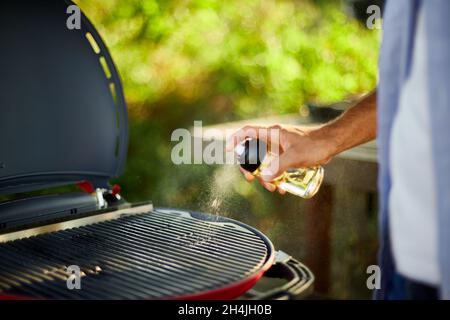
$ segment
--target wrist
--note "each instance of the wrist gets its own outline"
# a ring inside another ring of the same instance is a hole
[[[331,125],[327,124],[313,130],[309,134],[311,138],[317,146],[321,149],[325,157],[325,158],[329,159],[333,157],[342,151],[341,148],[342,145],[341,136]]]

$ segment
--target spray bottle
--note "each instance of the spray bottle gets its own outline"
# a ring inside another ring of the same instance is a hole
[[[324,173],[323,167],[319,166],[308,168],[298,168],[288,169],[272,181],[271,182],[279,188],[288,192],[306,199],[313,197],[318,191],[323,179]],[[271,154],[267,147],[267,144],[263,140],[248,139],[238,145],[235,149],[241,167],[255,176],[260,178],[262,170],[270,165],[267,156]]]

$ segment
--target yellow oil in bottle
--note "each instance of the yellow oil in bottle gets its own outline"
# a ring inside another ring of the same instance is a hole
[[[278,187],[290,193],[303,198],[308,199],[314,196],[318,191],[323,180],[324,172],[323,167],[319,166],[309,168],[288,169],[280,176],[271,182]],[[262,169],[261,167],[252,173],[254,176],[259,176]]]
[[[308,168],[297,168],[289,169],[271,182],[281,189],[300,197],[308,199],[314,196],[320,188],[324,175],[324,168],[319,166]],[[241,163],[242,167],[257,177],[261,177],[261,171],[269,166],[266,160],[266,156],[268,152],[266,144],[260,141],[259,140],[252,149],[248,140],[247,140],[237,153],[240,155]]]

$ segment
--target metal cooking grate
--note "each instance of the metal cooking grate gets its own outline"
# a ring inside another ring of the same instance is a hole
[[[172,210],[158,209],[151,212],[131,215],[76,228],[59,231],[4,243],[0,243],[0,294],[14,295],[56,299],[128,299],[177,297],[219,288],[250,276],[260,269],[268,257],[268,246],[262,237],[249,229],[234,223],[219,223],[200,220],[192,217],[188,213]],[[81,270],[81,290],[68,290],[66,282],[68,276],[66,268],[70,265],[78,265]]]

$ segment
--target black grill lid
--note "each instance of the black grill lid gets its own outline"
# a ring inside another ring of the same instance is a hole
[[[85,16],[81,14],[81,30],[69,30],[66,25],[68,17],[67,7],[74,4],[69,1],[10,1],[3,3],[0,15],[0,37],[2,44],[0,51],[0,193],[22,192],[88,180],[99,186],[106,186],[109,179],[120,174],[124,164],[127,148],[127,112],[119,76],[106,47],[97,32]]]

